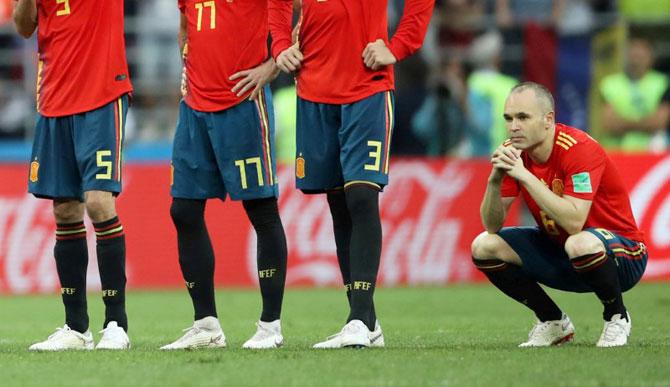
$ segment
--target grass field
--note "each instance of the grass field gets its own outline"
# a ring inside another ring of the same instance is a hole
[[[0,298],[0,385],[60,385],[64,386],[93,385],[136,386],[147,385],[208,386],[212,385],[305,386],[465,386],[474,385],[499,386],[546,385],[569,386],[670,386],[670,284],[639,285],[625,296],[632,317],[633,331],[629,346],[615,349],[600,349],[593,347],[602,329],[601,308],[593,296],[551,292],[556,300],[571,317],[577,329],[575,343],[565,347],[520,350],[516,345],[524,340],[532,324],[532,315],[488,286],[459,286],[443,288],[379,289],[376,299],[387,345],[385,349],[315,351],[309,348],[312,344],[339,330],[346,315],[344,295],[340,290],[291,290],[286,293],[283,320],[285,346],[278,350],[255,352],[241,350],[240,346],[254,331],[260,305],[259,295],[254,291],[228,290],[217,293],[219,316],[230,346],[225,349],[167,353],[157,350],[159,346],[177,338],[191,323],[192,313],[186,292],[133,292],[127,296],[133,349],[127,352],[47,353],[29,353],[26,349],[33,341],[44,338],[62,322],[62,307],[57,296]],[[89,303],[92,328],[99,329],[102,322],[102,302],[92,294]]]

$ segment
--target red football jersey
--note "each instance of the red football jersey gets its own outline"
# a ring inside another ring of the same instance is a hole
[[[124,0],[91,1],[87,0],[37,0],[38,28],[37,26],[39,56],[36,93],[37,108],[41,115],[52,117],[64,116],[93,110],[106,104],[124,94],[132,91],[126,59],[124,31]]]
[[[402,18],[392,39],[388,40],[387,25],[387,0],[302,0],[302,11],[298,34],[298,40],[304,59],[296,76],[297,92],[301,98],[318,103],[344,104],[357,101],[376,93],[394,89],[393,66],[387,66],[377,71],[366,68],[362,55],[367,44],[382,38],[398,61],[412,54],[421,47],[434,5],[434,0],[406,0]],[[273,39],[272,53],[275,58],[291,44],[292,0],[270,0],[270,27]]]
[[[522,156],[524,166],[544,183],[556,194],[560,196],[566,195],[593,202],[583,228],[595,227],[602,228],[635,241],[643,242],[643,235],[638,229],[632,213],[627,190],[614,164],[599,144],[587,134],[581,130],[557,123],[553,149],[549,158],[544,164],[537,164],[523,151]],[[501,197],[516,197],[520,191],[522,196],[538,225],[559,242],[564,243],[568,236],[565,230],[543,212],[523,186],[510,176],[505,176],[501,189]]]
[[[179,0],[178,5],[187,20],[187,44],[185,48],[184,59],[185,65],[184,69],[185,87],[182,91],[186,103],[195,110],[209,112],[222,110],[241,103],[252,91],[238,98],[231,90],[240,79],[232,81],[228,78],[237,72],[258,66],[269,58],[267,43],[268,35],[268,9],[267,0]]]

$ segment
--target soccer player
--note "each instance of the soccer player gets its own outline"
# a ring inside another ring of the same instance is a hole
[[[132,91],[126,60],[124,34],[124,0],[88,1],[66,0],[15,0],[13,17],[19,33],[28,39],[36,29],[39,55],[36,98],[38,114],[29,174],[29,192],[38,197],[52,200],[56,226],[56,239],[54,253],[65,311],[65,325],[45,340],[31,346],[29,350],[52,351],[75,349],[93,349],[93,338],[89,328],[86,294],[86,278],[88,259],[84,211],[92,221],[97,239],[96,249],[105,310],[105,319],[97,349],[126,349],[131,346],[126,332],[128,327],[125,305],[125,233],[115,210],[115,198],[121,191],[123,138],[129,95]]]
[[[635,223],[626,189],[616,168],[601,146],[587,134],[577,129],[555,122],[553,98],[546,88],[536,83],[521,83],[511,90],[505,105],[504,116],[510,138],[493,153],[491,160],[493,166],[481,208],[481,217],[486,231],[475,238],[472,244],[473,263],[502,292],[531,309],[538,319],[523,347],[559,345],[572,340],[575,329],[568,316],[552,301],[539,284],[570,292],[594,292],[603,305],[604,328],[596,345],[601,348],[626,345],[631,328],[631,317],[623,303],[622,292],[631,289],[640,279],[647,263],[647,254],[642,235]],[[502,227],[509,207],[520,194],[539,226],[535,227]]]
[[[161,348],[167,350],[226,346],[226,340],[217,317],[214,293],[214,254],[204,219],[206,199],[212,198],[240,200],[257,234],[257,254],[258,277],[264,307],[255,333],[242,347],[252,349],[275,348],[283,344],[280,319],[286,272],[287,251],[286,240],[277,205],[278,191],[274,150],[274,122],[270,90],[266,85],[279,73],[268,53],[268,0],[223,0],[213,1],[179,0],[178,5],[181,12],[180,43],[184,57],[183,94],[173,147],[172,166],[173,172],[171,216],[177,231],[179,262],[195,311],[193,326],[178,340]]]
[[[351,309],[346,324],[339,333],[313,347],[325,348],[384,346],[384,340],[374,309],[373,298],[381,255],[382,233],[378,203],[378,194],[388,182],[390,146],[393,127],[394,89],[393,64],[412,54],[421,46],[432,12],[434,0],[406,0],[402,18],[392,39],[387,36],[387,0],[303,0],[297,42],[293,43],[291,37],[292,0],[271,0],[270,27],[273,36],[272,51],[279,68],[286,72],[296,72],[298,101],[297,110],[297,142],[296,171],[297,187],[307,194],[326,193],[333,221],[338,260]]]

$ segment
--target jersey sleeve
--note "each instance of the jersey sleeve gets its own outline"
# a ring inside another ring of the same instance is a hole
[[[183,13],[185,8],[186,4],[185,5],[186,0],[178,0],[178,6],[179,10]]]
[[[592,201],[599,187],[607,162],[607,157],[604,150],[594,142],[580,144],[571,148],[563,159],[562,166],[564,174],[564,194],[581,199]]]
[[[520,189],[518,182],[513,178],[507,175],[504,176],[501,186],[501,197],[516,197],[519,195]]]
[[[435,0],[406,0],[402,17],[392,38],[389,45],[390,50],[398,61],[399,61],[411,55],[422,46],[423,42],[433,10]]]
[[[275,60],[280,53],[292,45],[291,32],[292,32],[293,0],[269,0],[268,7],[268,22],[272,40],[271,51],[272,55]]]

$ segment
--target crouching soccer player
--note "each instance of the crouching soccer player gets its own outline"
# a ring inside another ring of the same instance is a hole
[[[263,300],[263,309],[255,335],[243,344],[243,348],[258,349],[280,347],[283,343],[280,318],[286,271],[287,245],[277,205],[278,192],[274,162],[273,115],[269,87],[264,86],[278,73],[272,60],[267,60],[268,14],[267,0],[201,2],[193,0],[179,0],[181,15],[180,43],[184,57],[183,94],[174,142],[172,163],[173,173],[171,217],[177,230],[179,262],[195,311],[194,323],[181,338],[161,348],[167,350],[226,346],[226,339],[217,317],[214,295],[214,255],[204,219],[205,202],[210,198],[242,200],[244,208],[257,234],[259,284]]]
[[[96,250],[105,308],[103,335],[95,349],[126,349],[131,346],[126,332],[128,327],[125,305],[125,240],[123,228],[116,214],[115,197],[121,190],[121,167],[123,134],[128,104],[128,94],[133,90],[129,79],[125,53],[123,0],[111,0],[103,2],[77,1],[15,0],[13,17],[19,33],[28,39],[37,28],[39,57],[37,80],[37,121],[29,174],[29,192],[37,197],[52,199],[56,225],[56,239],[54,253],[65,311],[65,325],[45,340],[31,346],[29,350],[52,351],[75,349],[91,350],[94,346],[87,313],[86,282],[88,255],[85,227],[83,221],[85,210],[93,222],[97,238]]]
[[[493,166],[481,208],[481,217],[486,230],[472,242],[473,263],[502,292],[531,309],[539,319],[520,348],[556,345],[572,341],[575,329],[569,318],[549,297],[538,283],[557,289],[573,292],[594,292],[603,305],[604,328],[596,345],[601,348],[626,345],[631,329],[631,318],[623,303],[622,292],[631,289],[640,279],[647,263],[647,251],[633,217],[627,192],[613,163],[599,144],[587,134],[577,129],[555,122],[553,98],[543,86],[533,83],[523,83],[513,88],[505,104],[504,115],[510,138],[494,152],[491,161]],[[515,197],[521,194],[539,227],[502,227],[508,210]]]

